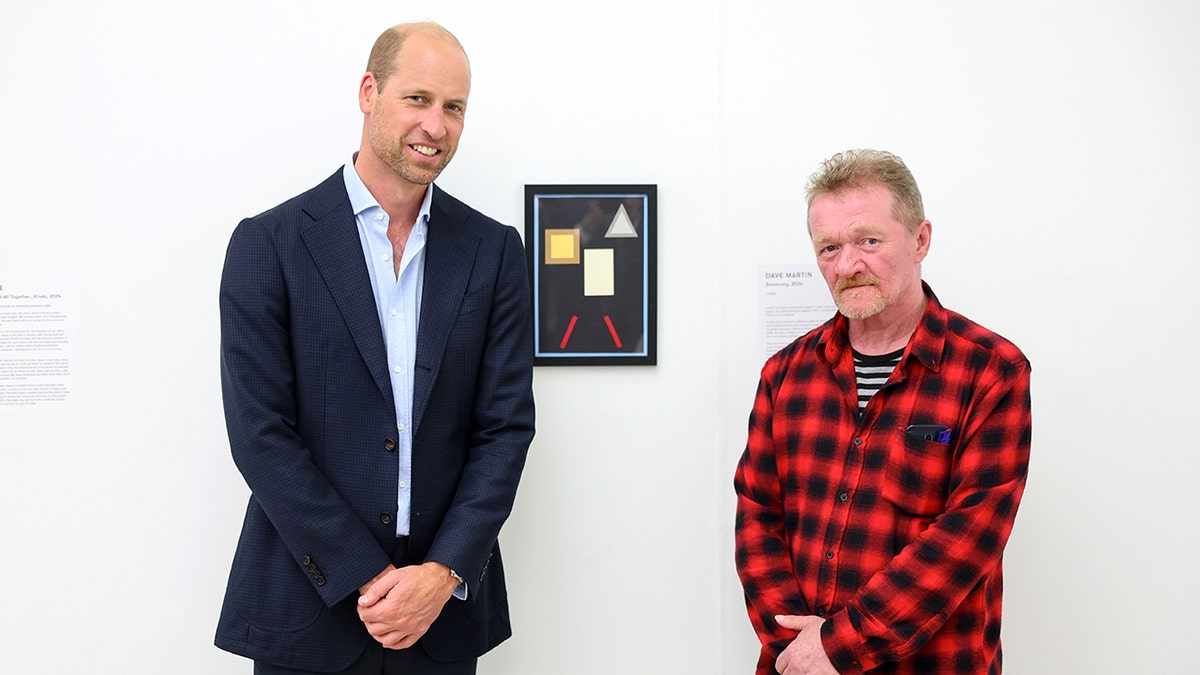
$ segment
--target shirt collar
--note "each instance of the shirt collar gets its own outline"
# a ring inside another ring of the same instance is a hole
[[[363,182],[357,172],[354,162],[359,153],[355,152],[350,162],[345,165],[343,171],[343,177],[348,196],[354,213],[357,216],[371,208],[382,208]],[[427,187],[417,219],[417,223],[427,223],[429,219],[433,192],[432,183]]]
[[[938,372],[944,347],[948,321],[947,312],[927,283],[922,280],[922,287],[927,300],[926,308],[901,360],[902,364],[908,355],[912,355],[923,363],[931,371]],[[839,312],[822,329],[822,334],[817,342],[828,363],[838,363],[844,350],[849,350],[848,329],[848,319]]]

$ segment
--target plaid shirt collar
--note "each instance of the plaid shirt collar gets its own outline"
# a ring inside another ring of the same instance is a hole
[[[946,311],[928,284],[922,280],[922,288],[928,300],[926,308],[920,322],[903,355],[898,369],[906,362],[909,356],[914,357],[932,372],[939,372],[945,347],[948,320]],[[826,362],[832,366],[839,363],[843,357],[845,351],[849,349],[848,319],[838,311],[834,317],[820,328],[821,333],[818,337],[819,353]]]

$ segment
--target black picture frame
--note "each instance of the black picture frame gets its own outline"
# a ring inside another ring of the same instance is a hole
[[[617,365],[656,365],[657,287],[657,185],[549,185],[525,185],[525,247],[532,294],[534,330],[534,364],[540,366]]]

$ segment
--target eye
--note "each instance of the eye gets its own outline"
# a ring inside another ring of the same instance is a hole
[[[865,243],[868,245],[873,246],[877,244],[878,244],[879,240],[877,238],[869,237],[865,239]]]

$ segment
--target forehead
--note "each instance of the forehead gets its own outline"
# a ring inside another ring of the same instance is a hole
[[[457,83],[469,87],[470,73],[467,58],[461,47],[452,39],[431,33],[417,32],[406,38],[395,56],[393,77],[409,80],[419,80],[433,78],[449,83]]]
[[[826,237],[838,232],[852,232],[858,234],[890,231],[904,226],[896,220],[892,212],[893,196],[884,186],[874,185],[862,188],[853,188],[835,193],[819,195],[813,199],[808,215],[809,230],[815,240],[819,235]]]

